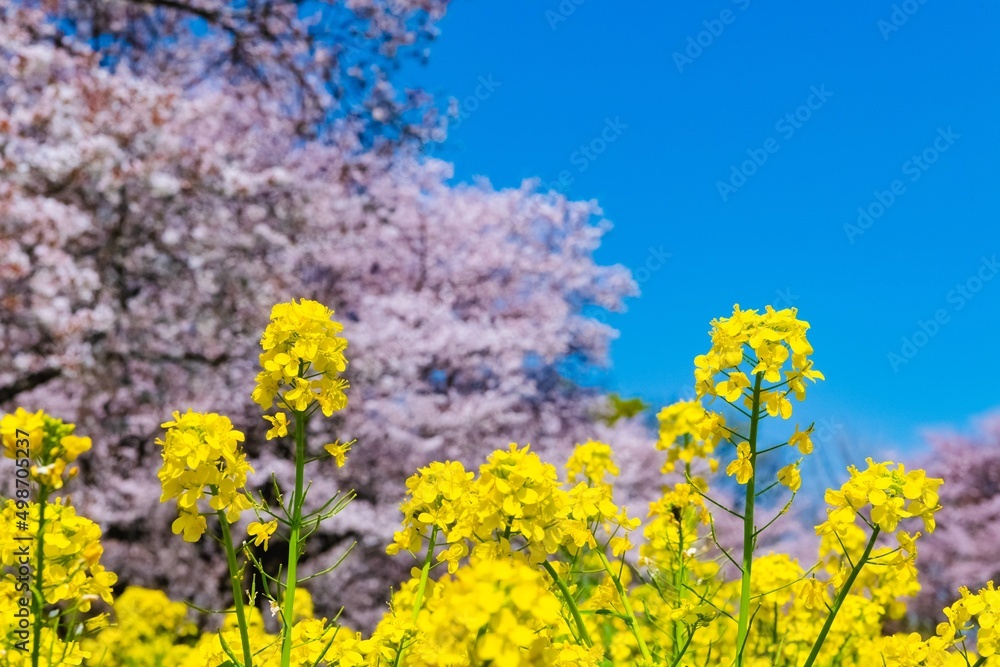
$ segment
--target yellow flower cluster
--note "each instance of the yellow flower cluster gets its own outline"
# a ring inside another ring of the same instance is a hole
[[[41,453],[45,422],[45,413],[40,410],[36,413],[30,413],[22,407],[17,407],[14,413],[4,415],[0,422],[0,436],[2,440],[5,456],[9,458],[16,458],[16,441],[18,437],[15,431],[20,430],[28,433],[30,453],[31,457],[36,457]]]
[[[902,618],[907,611],[903,600],[920,592],[915,563],[916,555],[916,541],[921,533],[911,534],[900,529],[895,535],[897,547],[879,546],[874,547],[868,560],[872,564],[862,569],[853,587],[858,591],[866,591],[873,602],[882,606],[886,617],[892,619]],[[854,524],[842,526],[839,534],[832,531],[822,534],[819,551],[820,559],[819,564],[828,575],[827,584],[838,590],[842,588],[849,575],[853,563],[863,556],[869,536],[861,527]]]
[[[315,301],[304,299],[275,305],[271,312],[270,322],[262,335],[260,362],[263,369],[257,376],[252,398],[265,410],[270,409],[275,401],[293,411],[303,412],[316,402],[326,416],[344,408],[347,402],[345,390],[349,383],[338,375],[345,370],[347,362],[344,353],[348,341],[337,335],[344,329],[340,323],[332,320],[333,311]]]
[[[198,501],[207,495],[211,509],[224,512],[229,523],[235,523],[242,512],[252,506],[244,490],[248,474],[253,472],[239,443],[244,440],[244,434],[234,429],[229,418],[213,413],[197,413],[190,410],[183,415],[174,411],[172,420],[161,425],[166,429],[166,437],[155,441],[162,446],[163,463],[158,475],[162,485],[161,502],[177,498],[179,515],[172,525],[174,534],[183,534],[184,541],[197,542],[206,530],[207,523],[198,506]]]
[[[785,554],[772,554],[757,557],[754,562],[751,592],[754,597],[755,627],[759,630],[750,636],[745,663],[751,665],[802,664],[828,614],[828,583],[807,576],[799,563]],[[879,602],[861,594],[849,596],[830,632],[817,664],[822,665],[842,664],[863,667],[874,663],[858,659],[852,637],[874,637],[880,635],[883,609]],[[721,635],[721,651],[729,657],[725,664],[731,663],[735,652],[735,633],[732,627],[724,626],[726,634]],[[727,583],[720,592],[738,595],[734,587]]]
[[[384,617],[369,640],[342,627],[338,632],[323,620],[310,618],[306,594],[301,613],[297,597],[292,665],[336,664],[348,667],[400,665],[410,667],[476,664],[537,665],[600,665],[603,656],[617,666],[643,664],[621,615],[621,606],[609,582],[581,592],[591,634],[601,639],[590,649],[574,634],[564,605],[541,572],[519,559],[502,558],[492,561],[473,559],[454,576],[427,583],[426,602],[414,624],[409,618],[417,581],[408,581],[393,599],[393,610]],[[117,610],[118,627],[108,628],[84,646],[92,653],[91,665],[106,655],[108,667],[158,664],[167,667],[198,667],[225,663],[228,658],[217,634],[206,633],[190,646],[190,625],[184,620],[183,607],[170,605],[157,593],[127,589]],[[801,664],[826,613],[829,596],[817,579],[807,577],[797,562],[779,553],[757,559],[752,593],[758,601],[756,619],[760,632],[752,636],[745,661],[746,665]],[[665,604],[652,586],[638,586],[631,597],[635,606],[651,620],[642,627],[648,642],[655,642],[661,655],[669,655],[675,641],[674,626],[687,650],[685,664],[731,665],[733,658],[734,627],[724,613],[735,592],[733,584],[723,584],[706,600],[692,594],[677,604]],[[923,641],[916,635],[881,638],[882,605],[876,600],[860,595],[850,595],[818,663],[857,667],[883,663],[903,667],[965,665],[958,654],[945,652],[952,642],[939,636]],[[991,585],[974,597],[963,591],[963,599],[946,612],[953,623],[942,624],[941,634],[970,631],[974,616],[989,624],[996,602],[979,603],[996,592]],[[257,666],[278,667],[279,637],[266,632],[259,612],[254,608],[249,628]],[[238,646],[239,638],[230,619],[222,631],[227,646]],[[989,653],[980,628],[980,654]],[[395,663],[400,647],[406,645],[405,658]]]
[[[994,582],[990,580],[989,584],[973,595],[965,586],[960,589],[960,599],[943,611],[948,620],[937,627],[937,635],[951,644],[957,642],[974,631],[976,638],[978,652],[982,657],[1000,656],[1000,590],[995,589]]]
[[[19,406],[14,413],[5,415],[0,421],[0,432],[5,456],[12,459],[25,457],[18,455],[18,445],[18,431],[27,433],[31,477],[48,492],[61,489],[65,481],[74,478],[78,471],[77,467],[66,467],[93,446],[90,438],[73,435],[75,425],[66,423],[41,411],[32,414]]]
[[[411,639],[417,634],[417,627],[412,612],[419,583],[418,579],[410,579],[402,584],[392,595],[389,610],[379,621],[366,646],[369,665],[395,665],[412,664],[398,657],[401,650],[417,646]],[[427,584],[426,597],[433,594],[437,583],[430,579]]]
[[[74,508],[63,503],[62,498],[45,505],[43,557],[44,561],[42,591],[47,605],[68,601],[79,601],[77,607],[81,611],[89,611],[92,602],[100,599],[108,604],[112,603],[112,587],[118,578],[99,563],[103,551],[100,527],[90,519],[77,515]],[[7,500],[0,513],[0,567],[13,567],[17,565],[20,544],[12,538],[18,534],[35,536],[40,534],[39,522],[40,504],[31,502],[26,509],[19,509],[15,500]],[[27,530],[17,527],[21,521],[27,522]]]
[[[662,409],[658,447],[668,451],[668,470],[682,463],[688,481],[668,486],[650,507],[638,560],[629,559],[630,535],[641,524],[613,501],[613,480],[619,473],[610,445],[590,440],[578,445],[566,463],[566,479],[525,445],[494,451],[474,474],[457,462],[433,462],[408,479],[402,525],[386,551],[422,553],[423,564],[399,590],[370,638],[313,615],[313,604],[295,570],[305,533],[302,509],[305,439],[297,438],[296,490],[285,520],[262,504],[247,531],[254,545],[267,547],[280,522],[289,531],[289,558],[283,608],[267,589],[263,594],[282,623],[281,634],[270,634],[258,606],[244,607],[241,571],[228,526],[253,504],[244,488],[251,469],[240,444],[244,437],[225,416],[189,412],[163,424],[163,500],[176,499],[180,514],[172,529],[194,542],[207,530],[200,500],[220,514],[235,599],[220,632],[198,633],[185,608],[158,592],[128,588],[116,604],[117,627],[77,616],[99,598],[110,604],[115,575],[101,568],[100,529],[63,502],[6,501],[0,512],[0,665],[30,665],[32,661],[9,644],[26,594],[10,574],[17,556],[14,534],[44,534],[42,593],[46,620],[40,630],[43,665],[103,665],[107,667],[204,667],[251,662],[257,667],[457,667],[461,666],[530,667],[692,665],[894,667],[988,667],[1000,659],[1000,593],[992,582],[974,594],[964,587],[932,638],[913,633],[884,636],[887,620],[904,617],[903,599],[918,591],[916,563],[918,533],[909,532],[908,520],[921,518],[925,532],[934,531],[941,481],[890,462],[867,461],[867,470],[849,467],[850,480],[825,495],[830,508],[817,532],[821,537],[818,563],[807,570],[789,555],[754,553],[761,529],[754,514],[755,488],[759,456],[786,447],[812,452],[811,426],[772,446],[761,445],[757,425],[767,416],[791,417],[790,395],[804,399],[806,380],[823,379],[811,366],[806,324],[790,310],[741,311],[737,305],[732,317],[712,321],[712,350],[696,359],[697,398]],[[329,414],[345,405],[344,341],[329,309],[307,300],[276,305],[265,336],[255,400],[268,410],[276,401],[294,413],[297,435],[313,410]],[[18,431],[27,431],[35,477],[49,490],[60,488],[67,465],[91,444],[57,419],[20,410],[0,421],[5,454],[18,455]],[[722,440],[734,446],[736,456],[725,471],[746,487],[743,506],[731,509],[710,496],[707,480],[691,476],[695,459],[709,460]],[[743,558],[718,541],[708,501],[743,521]],[[745,437],[701,403],[719,396],[751,420]],[[803,485],[798,460],[779,469],[775,482],[795,492]],[[289,418],[283,411],[268,417],[270,438],[288,436]],[[351,443],[323,447],[341,466]],[[727,559],[743,577],[725,580]],[[432,577],[436,561],[448,565],[448,574]],[[83,630],[102,630],[92,639]]]
[[[728,402],[735,404],[742,398],[747,408],[752,406],[752,380],[740,367],[746,362],[749,375],[760,375],[763,381],[776,385],[787,382],[787,390],[773,387],[762,392],[759,398],[770,416],[791,417],[792,407],[787,395],[793,392],[798,400],[804,400],[806,391],[805,380],[824,379],[822,374],[813,368],[809,356],[814,351],[807,339],[808,323],[797,319],[797,310],[793,308],[776,311],[769,305],[762,314],[754,310],[741,310],[737,304],[731,317],[713,320],[711,333],[712,345],[709,353],[695,357],[696,394],[699,398],[704,396],[721,397]],[[790,357],[790,369],[785,368]]]
[[[367,667],[370,641],[364,641],[359,633],[332,625],[324,618],[312,618],[312,599],[304,589],[298,589],[296,595],[295,622],[292,628],[293,643],[289,663],[296,666],[335,665],[342,667]],[[227,617],[220,634],[214,632],[202,634],[195,645],[187,649],[179,659],[163,661],[163,667],[200,667],[233,664],[226,650],[226,646],[238,652],[241,639],[232,614]],[[263,616],[255,606],[249,610],[248,628],[254,667],[281,667],[281,637],[266,631]],[[144,662],[136,664],[151,665],[160,663]]]
[[[736,304],[732,317],[713,320],[711,333],[712,346],[708,353],[695,358],[695,400],[677,402],[659,412],[660,436],[657,446],[669,453],[663,472],[675,471],[678,461],[685,463],[685,474],[691,475],[691,462],[698,458],[706,459],[712,472],[717,471],[718,461],[712,456],[719,442],[725,440],[734,445],[736,456],[726,467],[727,475],[734,476],[739,484],[747,485],[754,476],[758,452],[762,449],[756,441],[756,426],[744,435],[728,427],[724,416],[706,410],[700,402],[704,397],[721,398],[756,424],[765,415],[789,419],[792,413],[791,393],[799,400],[805,400],[806,380],[824,379],[822,373],[815,370],[809,357],[813,350],[806,337],[809,324],[797,318],[797,309],[774,310],[769,305],[762,314],[754,310],[742,310]],[[777,474],[778,482],[795,493],[802,487],[798,460],[781,468]],[[803,455],[812,452],[812,425],[804,431],[797,429],[785,444],[796,447]]]
[[[419,552],[422,548],[421,541],[429,536],[433,527],[443,535],[448,536],[450,541],[460,539],[458,535],[452,536],[453,530],[460,516],[464,516],[471,505],[471,484],[474,474],[466,471],[461,462],[443,462],[434,462],[428,466],[420,469],[406,481],[407,498],[401,506],[403,517],[402,530],[394,533],[394,541],[386,550],[393,556],[401,551]]]
[[[567,517],[571,511],[567,497],[560,487],[555,467],[543,461],[527,447],[520,449],[513,443],[508,450],[498,450],[492,453],[481,469],[475,487],[477,505],[474,511],[474,532],[479,535],[487,535],[495,531],[506,539],[518,534],[527,540],[531,561],[537,563],[545,559],[547,554],[555,553],[562,542],[563,536],[559,520]]]
[[[103,550],[99,525],[79,515],[65,499],[51,496],[76,474],[77,468],[66,467],[91,447],[91,439],[74,435],[75,426],[41,412],[31,413],[20,407],[0,420],[0,434],[5,455],[16,459],[18,483],[14,499],[6,500],[0,508],[0,665],[82,665],[89,656],[79,643],[82,636],[106,626],[107,614],[93,614],[93,602],[112,603],[112,587],[118,578],[99,563]]]
[[[523,547],[531,563],[538,564],[563,547],[574,551],[586,546],[595,547],[595,530],[603,525],[610,536],[613,553],[617,556],[632,546],[626,534],[639,524],[611,501],[611,484],[593,486],[581,481],[567,491],[560,485],[555,467],[543,461],[527,448],[511,444],[508,450],[495,450],[480,468],[477,479],[458,462],[436,463],[421,469],[407,480],[407,498],[401,506],[404,522],[386,551],[391,554],[407,551],[417,553],[423,550],[422,542],[437,534],[436,544],[449,544],[448,548],[438,554],[438,559],[447,562],[450,572],[455,572],[463,558],[470,555],[490,559],[504,556]],[[610,448],[600,443],[586,443],[573,455],[571,466],[585,467],[598,478],[617,469],[610,457]],[[620,528],[625,534],[615,534]]]
[[[584,482],[591,486],[596,486],[610,482],[606,477],[616,477],[620,472],[612,457],[611,445],[601,442],[589,440],[584,443],[577,444],[566,465],[567,479],[569,483]]]
[[[566,605],[543,572],[523,555],[480,550],[486,557],[473,556],[454,576],[427,582],[425,601],[415,623],[409,618],[418,581],[410,580],[394,598],[392,608],[369,639],[306,615],[300,618],[298,595],[291,664],[336,664],[353,667],[399,664],[408,667],[487,663],[495,665],[555,665],[644,664],[613,582],[606,577],[588,584],[586,577],[571,586],[594,643],[588,647],[573,626]],[[640,621],[640,633],[655,655],[671,659],[683,649],[686,664],[724,665],[734,662],[735,628],[730,618],[739,595],[737,582],[719,582],[719,566],[702,547],[708,515],[702,494],[689,484],[677,484],[652,505],[640,564],[654,576],[647,583],[633,582],[628,568],[621,570],[621,581]],[[865,567],[832,628],[817,663],[859,667],[873,664],[958,667],[960,656],[948,649],[963,635],[978,634],[980,655],[994,655],[1000,594],[990,585],[974,596],[963,590],[962,599],[945,611],[949,621],[940,626],[938,636],[923,641],[917,634],[881,638],[883,618],[893,615],[889,603],[912,591],[913,582],[896,575],[907,568]],[[844,555],[857,562],[866,534],[854,524],[823,538],[829,580],[809,575],[787,555],[773,554],[755,559],[752,587],[756,633],[752,634],[743,660],[746,665],[801,664],[826,616]],[[204,634],[193,647],[183,613],[158,598],[123,596],[118,609],[119,628],[110,628],[83,647],[94,655],[129,655],[147,645],[169,666],[190,667],[225,663],[228,657],[217,634]],[[460,465],[436,463],[410,481],[410,518],[421,523],[417,533],[436,529],[445,534],[459,524],[458,516],[481,507],[475,481]],[[251,609],[250,635],[257,666],[279,666],[280,638],[266,632],[258,611]],[[491,485],[510,480],[512,469],[538,470],[519,459],[527,451],[516,447],[493,456]],[[870,557],[873,564],[890,565],[896,557],[911,562],[913,536],[898,530],[899,549],[879,548]],[[579,560],[578,570],[593,572],[600,562],[590,550]],[[229,620],[221,635],[228,646],[238,647],[239,635]],[[552,561],[561,577],[573,577],[570,562]],[[456,519],[430,516],[452,503]],[[509,488],[515,494],[527,487],[516,478]],[[572,489],[598,489],[580,482]],[[913,475],[919,484],[936,484]],[[395,662],[403,646],[405,657]]]
[[[690,568],[700,562],[694,557],[703,551],[705,534],[702,529],[709,523],[710,517],[702,497],[692,485],[687,483],[678,483],[670,490],[665,491],[659,500],[650,503],[649,519],[643,531],[646,542],[640,546],[641,563],[658,571],[674,571],[681,564],[677,561],[684,560]],[[702,574],[706,577],[714,576],[718,571],[716,563],[708,563],[708,567]]]
[[[596,666],[601,655],[599,650],[591,650],[556,639],[571,636],[562,615],[562,605],[546,584],[542,574],[531,566],[514,559],[474,560],[452,579],[448,578],[438,583],[435,592],[418,617],[419,640],[407,654],[407,667],[439,667],[454,665],[492,665],[496,667],[547,667]]]
[[[726,421],[723,415],[705,410],[699,400],[678,402],[663,408],[657,415],[659,426],[659,437],[656,445],[658,449],[667,451],[668,457],[663,469],[665,473],[675,471],[678,460],[688,466],[696,459],[704,459],[708,462],[711,472],[716,472],[719,462],[712,456],[718,443],[725,438]]]
[[[0,665],[7,667],[32,667],[32,654],[30,650],[22,650],[32,644],[30,640],[18,647],[17,632],[24,630],[19,626],[17,613],[22,609],[18,601],[24,594],[16,590],[14,584],[7,580],[0,580]],[[76,641],[67,641],[51,628],[45,625],[41,631],[38,667],[73,667],[98,663],[84,661],[92,656]]]
[[[926,641],[922,639],[920,633],[914,632],[907,634],[899,634],[884,638],[878,642],[877,655],[884,667],[938,667],[966,665],[958,655],[946,653],[945,644],[939,637],[933,637]]]
[[[132,667],[136,665],[178,665],[189,657],[193,649],[186,643],[198,638],[198,626],[188,618],[188,608],[184,603],[171,601],[166,594],[160,591],[131,586],[126,588],[114,603],[115,625],[105,628],[97,635],[82,642],[82,646],[90,653],[92,662],[107,667]]]
[[[680,559],[665,548],[645,564],[655,575],[651,585],[640,585],[635,590],[636,599],[641,600],[648,643],[658,647],[660,655],[674,656],[683,648],[684,659],[678,664],[729,666],[735,662],[736,624],[730,619],[740,594],[738,581],[720,581],[718,565],[701,553]],[[776,665],[802,665],[826,617],[832,600],[829,594],[829,582],[808,575],[797,561],[784,554],[771,554],[755,558],[751,590],[756,632],[749,636],[743,664],[764,667]],[[872,589],[849,595],[815,664],[848,667],[882,665],[877,644],[886,614],[885,600],[890,594],[879,577],[872,577]],[[616,657],[614,664],[636,664],[635,654],[629,654],[627,636],[616,635],[606,654]],[[713,566],[714,570],[703,569],[707,565]]]
[[[827,521],[817,527],[817,533],[821,535],[831,532],[843,537],[855,522],[859,513],[868,508],[868,517],[862,516],[863,520],[885,532],[894,532],[902,519],[920,517],[923,521],[925,529],[928,533],[935,529],[934,513],[940,508],[937,490],[944,481],[940,478],[930,478],[921,470],[907,472],[904,465],[891,462],[876,463],[873,459],[867,458],[867,470],[860,471],[854,466],[849,467],[850,479],[838,490],[828,489],[824,497],[829,505]]]
[[[966,667],[970,666],[973,649],[980,657],[974,665],[995,665],[1000,657],[1000,593],[991,581],[974,595],[966,586],[959,589],[960,599],[942,611],[947,620],[937,625],[936,634],[924,640],[919,633],[901,634],[870,640],[867,647],[872,656],[888,667]]]
[[[115,603],[116,624],[103,629],[92,638],[85,639],[82,645],[90,655],[85,665],[108,667],[202,667],[208,665],[232,664],[221,641],[232,647],[239,647],[240,639],[233,615],[227,615],[222,630],[222,640],[217,632],[200,633],[196,624],[189,619],[188,607],[183,603],[171,601],[163,592],[137,587],[127,587]],[[294,635],[295,641],[292,656],[292,665],[338,664],[347,667],[367,666],[368,642],[363,642],[359,634],[332,626],[324,619],[312,618],[312,597],[301,588],[296,594]],[[280,663],[280,637],[266,632],[263,618],[258,608],[252,608],[249,620],[249,627],[254,653],[254,665],[261,667],[278,667]]]

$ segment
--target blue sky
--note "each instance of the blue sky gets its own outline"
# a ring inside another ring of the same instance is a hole
[[[614,3],[591,0],[534,3],[456,2],[445,17],[428,66],[406,74],[436,94],[459,98],[463,117],[437,155],[453,162],[459,181],[485,174],[496,187],[513,186],[532,175],[554,185],[562,175],[572,199],[597,199],[614,226],[597,256],[602,263],[624,263],[641,279],[642,296],[630,301],[627,313],[610,319],[622,333],[612,350],[613,368],[602,378],[611,388],[661,404],[691,391],[693,356],[706,350],[709,319],[731,313],[731,307],[796,306],[811,325],[816,364],[827,376],[799,412],[803,420],[825,420],[839,436],[870,453],[919,444],[921,428],[942,425],[967,426],[970,417],[1000,405],[994,373],[1000,365],[996,331],[1000,320],[1000,203],[995,196],[1000,154],[1000,52],[996,38],[1000,7],[995,1],[805,3],[722,0],[700,3]]]

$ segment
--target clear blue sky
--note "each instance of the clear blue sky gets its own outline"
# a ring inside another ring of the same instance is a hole
[[[816,364],[827,374],[800,413],[804,419],[827,419],[865,450],[918,444],[920,428],[941,424],[966,425],[970,417],[999,405],[1000,268],[991,263],[1000,253],[1000,205],[996,196],[1000,162],[1000,41],[1000,5],[994,0],[882,2],[813,3],[718,0],[702,3],[460,2],[450,8],[428,66],[405,73],[433,93],[459,98],[464,116],[437,155],[454,162],[458,180],[485,174],[496,187],[512,186],[533,175],[552,183],[569,174],[568,196],[598,201],[614,225],[598,255],[600,262],[626,264],[641,278],[642,295],[611,321],[622,332],[612,351],[613,367],[604,379],[611,388],[661,404],[691,390],[693,356],[707,349],[708,320],[733,308],[794,305],[812,325]],[[671,255],[657,270],[654,257],[661,251]],[[859,225],[859,206],[871,213]]]

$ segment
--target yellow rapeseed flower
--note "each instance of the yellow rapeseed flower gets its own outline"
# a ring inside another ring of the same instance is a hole
[[[346,369],[347,360],[343,354],[348,342],[338,335],[343,329],[341,324],[331,319],[334,311],[315,301],[303,299],[275,305],[272,309],[271,320],[261,338],[262,353],[260,359],[262,370],[257,376],[252,398],[265,410],[270,409],[276,400],[292,411],[303,412],[317,402],[327,417],[346,406],[347,400],[345,391],[349,383],[339,375]]]
[[[351,447],[351,443],[342,443],[338,442],[331,443],[324,445],[324,449],[334,460],[338,468],[343,467],[346,463],[346,456]]]
[[[935,529],[934,513],[940,508],[937,490],[944,481],[937,478],[928,478],[923,470],[906,471],[905,466],[891,462],[877,463],[868,457],[868,468],[862,472],[854,466],[849,467],[850,479],[838,490],[826,490],[826,500],[829,505],[827,521],[817,527],[817,534],[833,533],[844,537],[848,527],[853,525],[858,512],[866,509],[871,522],[885,532],[894,532],[902,520],[918,517],[923,520],[925,530],[929,533]]]
[[[172,527],[174,534],[183,534],[185,541],[194,542],[200,538],[208,524],[198,509],[198,501],[207,496],[212,510],[223,511],[231,524],[237,521],[241,512],[251,506],[244,489],[248,475],[253,471],[240,444],[245,438],[243,433],[234,429],[229,418],[213,413],[197,413],[190,410],[183,415],[175,410],[172,420],[161,425],[166,429],[166,437],[155,441],[162,446],[163,463],[158,475],[162,485],[161,502],[177,498],[179,514]]]
[[[717,445],[725,436],[726,421],[723,415],[706,410],[698,400],[678,402],[663,408],[657,415],[659,426],[659,437],[656,445],[658,449],[667,450],[667,459],[662,472],[669,472],[675,470],[677,461],[688,465],[696,459],[705,459],[714,473],[718,464],[712,455]]]
[[[798,462],[783,467],[778,472],[778,479],[780,483],[788,488],[793,492],[798,492],[801,486],[801,476]]]
[[[589,439],[586,443],[576,445],[566,465],[567,481],[573,483],[584,481],[591,485],[598,485],[607,482],[605,476],[616,477],[620,472],[612,457],[612,450],[610,445]]]
[[[267,550],[270,538],[276,530],[277,526],[277,520],[274,520],[264,523],[256,521],[250,523],[247,529],[248,535],[254,538],[253,544],[256,546],[263,544],[265,552]]]
[[[753,310],[741,310],[737,304],[731,317],[713,320],[711,333],[712,346],[708,353],[695,358],[696,395],[700,398],[704,396],[721,397],[728,402],[735,403],[741,399],[750,405],[750,397],[747,391],[753,384],[749,376],[759,375],[763,381],[775,386],[787,381],[788,389],[770,397],[767,407],[769,415],[787,418],[791,412],[791,405],[785,397],[785,392],[793,393],[800,402],[805,398],[805,380],[824,379],[823,374],[815,370],[809,357],[814,352],[807,339],[808,322],[797,319],[797,310],[793,308],[777,311],[768,305],[763,313]],[[750,374],[740,369],[745,362]],[[715,379],[720,375],[724,378],[720,382]]]
[[[745,484],[750,480],[753,475],[753,467],[751,463],[751,451],[749,443],[745,442],[740,442],[737,448],[737,458],[728,465],[726,469],[727,476],[731,476],[735,475],[739,484]]]
[[[265,437],[269,440],[287,436],[289,423],[286,414],[282,411],[273,416],[264,415],[263,418],[271,424],[271,428],[267,432]]]
[[[49,491],[61,490],[65,481],[74,477],[77,472],[77,467],[67,468],[67,464],[74,461],[93,446],[90,438],[74,435],[75,425],[66,423],[41,411],[31,414],[19,406],[14,413],[5,415],[0,421],[0,437],[5,455],[10,458],[27,458],[31,462],[30,473],[33,480]],[[18,440],[23,441],[19,447]]]

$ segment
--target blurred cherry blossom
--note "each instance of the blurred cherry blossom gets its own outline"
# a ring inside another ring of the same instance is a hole
[[[170,511],[158,506],[159,424],[176,408],[225,412],[249,435],[260,487],[268,487],[271,469],[284,481],[292,474],[287,445],[261,442],[266,425],[249,397],[257,364],[258,342],[272,304],[295,297],[317,298],[335,309],[349,341],[350,407],[338,421],[315,422],[317,446],[334,438],[359,440],[344,471],[319,467],[311,498],[326,498],[337,489],[357,489],[358,499],[311,547],[305,573],[326,568],[356,539],[359,551],[316,592],[318,605],[328,612],[348,603],[360,623],[379,610],[395,572],[384,568],[384,548],[396,526],[404,478],[431,459],[460,458],[474,464],[509,441],[530,442],[561,462],[574,442],[605,436],[620,449],[626,486],[639,494],[658,467],[648,434],[636,419],[610,428],[593,423],[605,397],[565,379],[563,364],[604,365],[615,331],[588,313],[619,310],[637,287],[625,267],[597,265],[592,257],[609,227],[597,205],[537,191],[537,181],[499,190],[487,183],[453,184],[450,164],[420,156],[419,146],[373,115],[400,120],[408,111],[381,74],[368,81],[364,98],[351,104],[336,83],[346,57],[356,66],[363,58],[310,42],[291,2],[248,2],[239,12],[221,0],[190,0],[186,15],[167,8],[179,3],[57,0],[0,9],[0,354],[0,406],[46,409],[94,438],[94,451],[82,464],[74,503],[105,528],[106,562],[125,582],[161,586],[173,596],[218,606],[227,588],[211,544],[182,545],[169,533]],[[359,47],[388,59],[432,30],[444,2],[349,2],[365,32]],[[256,65],[245,71],[226,61],[234,53]],[[378,114],[359,113],[372,99],[380,100]],[[330,94],[330,104],[305,99]],[[436,123],[430,112],[420,126]]]

